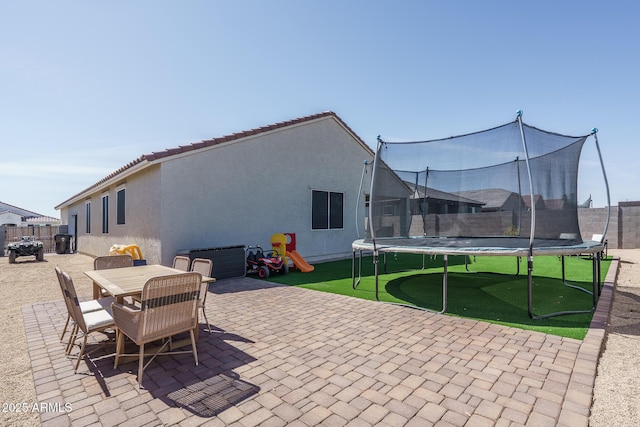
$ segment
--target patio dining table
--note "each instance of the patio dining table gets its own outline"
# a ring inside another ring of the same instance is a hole
[[[150,279],[154,277],[171,275],[184,274],[185,271],[157,264],[146,265],[99,270],[90,270],[83,273],[93,280],[93,293],[95,298],[101,294],[101,289],[103,289],[120,303],[124,303],[124,297],[140,295],[146,282]],[[217,279],[207,276],[202,276],[202,283],[213,283]],[[199,328],[195,328],[196,341],[199,335]]]
[[[140,295],[146,282],[150,279],[154,277],[178,274],[183,274],[185,271],[157,264],[140,266],[117,268],[101,270],[92,270],[83,272],[93,280],[93,292],[94,298],[98,298],[101,294],[100,289],[104,289],[108,294],[116,298],[117,302],[123,302],[124,297],[129,296]],[[214,277],[202,276],[202,282],[207,283],[211,283],[216,281]]]

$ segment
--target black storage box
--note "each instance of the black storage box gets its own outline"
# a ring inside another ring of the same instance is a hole
[[[187,252],[191,261],[196,258],[203,258],[212,260],[213,264],[212,277],[219,279],[246,276],[246,254],[244,245],[211,248],[193,249]],[[180,254],[184,254],[185,251],[180,251]]]

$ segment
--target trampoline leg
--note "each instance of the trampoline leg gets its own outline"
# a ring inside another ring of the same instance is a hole
[[[535,318],[532,308],[532,281],[533,261],[533,257],[529,255],[528,260],[528,311],[530,318]]]
[[[595,310],[595,308],[597,304],[598,294],[599,288],[598,290],[599,275],[600,277],[597,258],[599,258],[599,254],[594,254],[593,259],[592,257],[593,280],[593,306]]]
[[[602,292],[602,262],[601,264],[602,258],[602,252],[598,252],[596,255],[598,258],[598,295],[599,297]]]
[[[352,288],[355,289],[360,281],[356,282],[355,276],[355,272],[356,266],[355,268],[356,260],[356,252],[354,249],[352,252]]]
[[[374,265],[375,287],[375,293],[376,301],[380,301],[379,296],[379,282],[378,278],[379,272],[379,255],[377,250],[374,250],[373,259]]]
[[[352,286],[355,290],[356,287],[355,274],[355,266],[356,252],[354,249],[352,252]]]
[[[445,254],[443,258],[443,268],[444,266],[443,276],[442,291],[443,295],[442,306],[442,310],[438,313],[443,313],[446,311],[447,305],[447,296],[448,274],[448,255]]]
[[[562,271],[562,283],[564,286],[572,288],[589,294],[593,293],[587,289],[583,288],[580,286],[578,286],[567,283],[565,273],[565,256],[563,255],[559,257],[561,258]],[[595,277],[594,275],[594,279],[595,281]],[[593,261],[593,256],[592,259]]]
[[[358,274],[358,278],[356,282],[355,275],[356,254],[354,249],[353,253],[352,262],[352,285],[353,289],[356,289],[361,281],[362,275],[362,250],[359,250],[359,257]]]
[[[520,265],[521,257],[516,257],[516,275],[517,277],[520,273]]]
[[[380,300],[379,295],[379,252],[374,249],[373,254],[373,258],[375,282],[375,295],[376,301],[388,304],[397,305],[417,309],[424,311],[441,314],[445,312],[447,307],[447,297],[448,275],[448,255],[443,255],[443,267],[444,267],[442,283],[442,309],[439,311],[415,306],[403,303],[389,302]],[[386,259],[386,252],[383,252],[384,259]],[[355,264],[355,254],[354,256],[354,266]],[[355,277],[355,273],[351,274]]]
[[[387,267],[387,254],[385,251],[383,254],[383,260],[384,274],[388,274]]]
[[[564,260],[564,256],[561,257],[562,263],[562,281],[564,285],[593,295],[593,305],[591,309],[587,310],[580,310],[556,312],[540,315],[534,315],[532,311],[532,281],[533,259],[530,255],[529,266],[528,289],[528,309],[530,317],[535,320],[545,319],[558,316],[574,314],[585,314],[594,312],[597,304],[599,280],[599,263],[595,256],[592,259],[593,281],[593,292],[578,286],[567,284],[565,282]]]

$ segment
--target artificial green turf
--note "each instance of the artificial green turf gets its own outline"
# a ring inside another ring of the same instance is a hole
[[[463,256],[449,256],[448,292],[446,314],[469,318],[581,340],[585,336],[592,318],[592,313],[567,315],[545,319],[534,320],[529,317],[527,304],[527,259],[520,259],[520,270],[517,276],[517,257],[467,257],[467,267]],[[434,257],[409,254],[390,255],[386,259],[386,274],[384,270],[383,256],[380,256],[379,297],[381,301],[405,304],[437,311],[442,310],[442,256]],[[362,259],[362,279],[355,290],[352,285],[352,260],[345,260],[315,264],[315,270],[309,274],[293,271],[285,275],[274,275],[268,280],[284,284],[372,300],[376,300],[372,258],[368,256]],[[592,295],[563,285],[561,279],[561,258],[556,256],[534,257],[532,312],[537,315],[561,311],[588,310],[594,305]],[[565,256],[565,276],[568,283],[592,290],[592,261],[585,257]],[[603,282],[610,264],[611,259],[604,259],[601,268]]]

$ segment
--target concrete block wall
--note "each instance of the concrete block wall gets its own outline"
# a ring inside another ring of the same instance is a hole
[[[618,206],[618,248],[623,249],[629,249],[640,248],[640,202],[636,201],[637,202],[620,202]]]
[[[620,202],[618,206],[611,206],[609,223],[605,238],[609,249],[633,249],[640,248],[640,201],[637,202]],[[584,239],[591,239],[593,235],[603,233],[607,215],[607,208],[579,208],[578,215],[580,233]],[[491,221],[483,217],[485,231],[493,230],[494,233],[505,228],[505,218],[495,214]],[[442,224],[437,221],[443,221],[443,215],[427,215],[426,221],[427,230],[438,230]],[[422,235],[422,217],[417,215],[412,218],[410,235]],[[537,227],[536,234],[544,234],[544,227]],[[529,227],[529,221],[523,221],[522,228]],[[490,223],[491,227],[487,228]]]
[[[607,208],[580,208],[578,211],[578,215],[581,234],[584,239],[591,239],[594,234],[602,234],[604,229],[607,215]],[[618,206],[611,206],[611,215],[608,228],[606,234],[605,239],[609,248],[615,249],[619,247]]]
[[[468,214],[432,214],[426,215],[423,228],[423,221],[421,215],[413,215],[409,235],[414,236],[422,236],[426,228],[428,236],[474,236],[481,235],[502,236],[507,235],[508,231],[514,222],[513,213],[509,212],[478,213]]]

